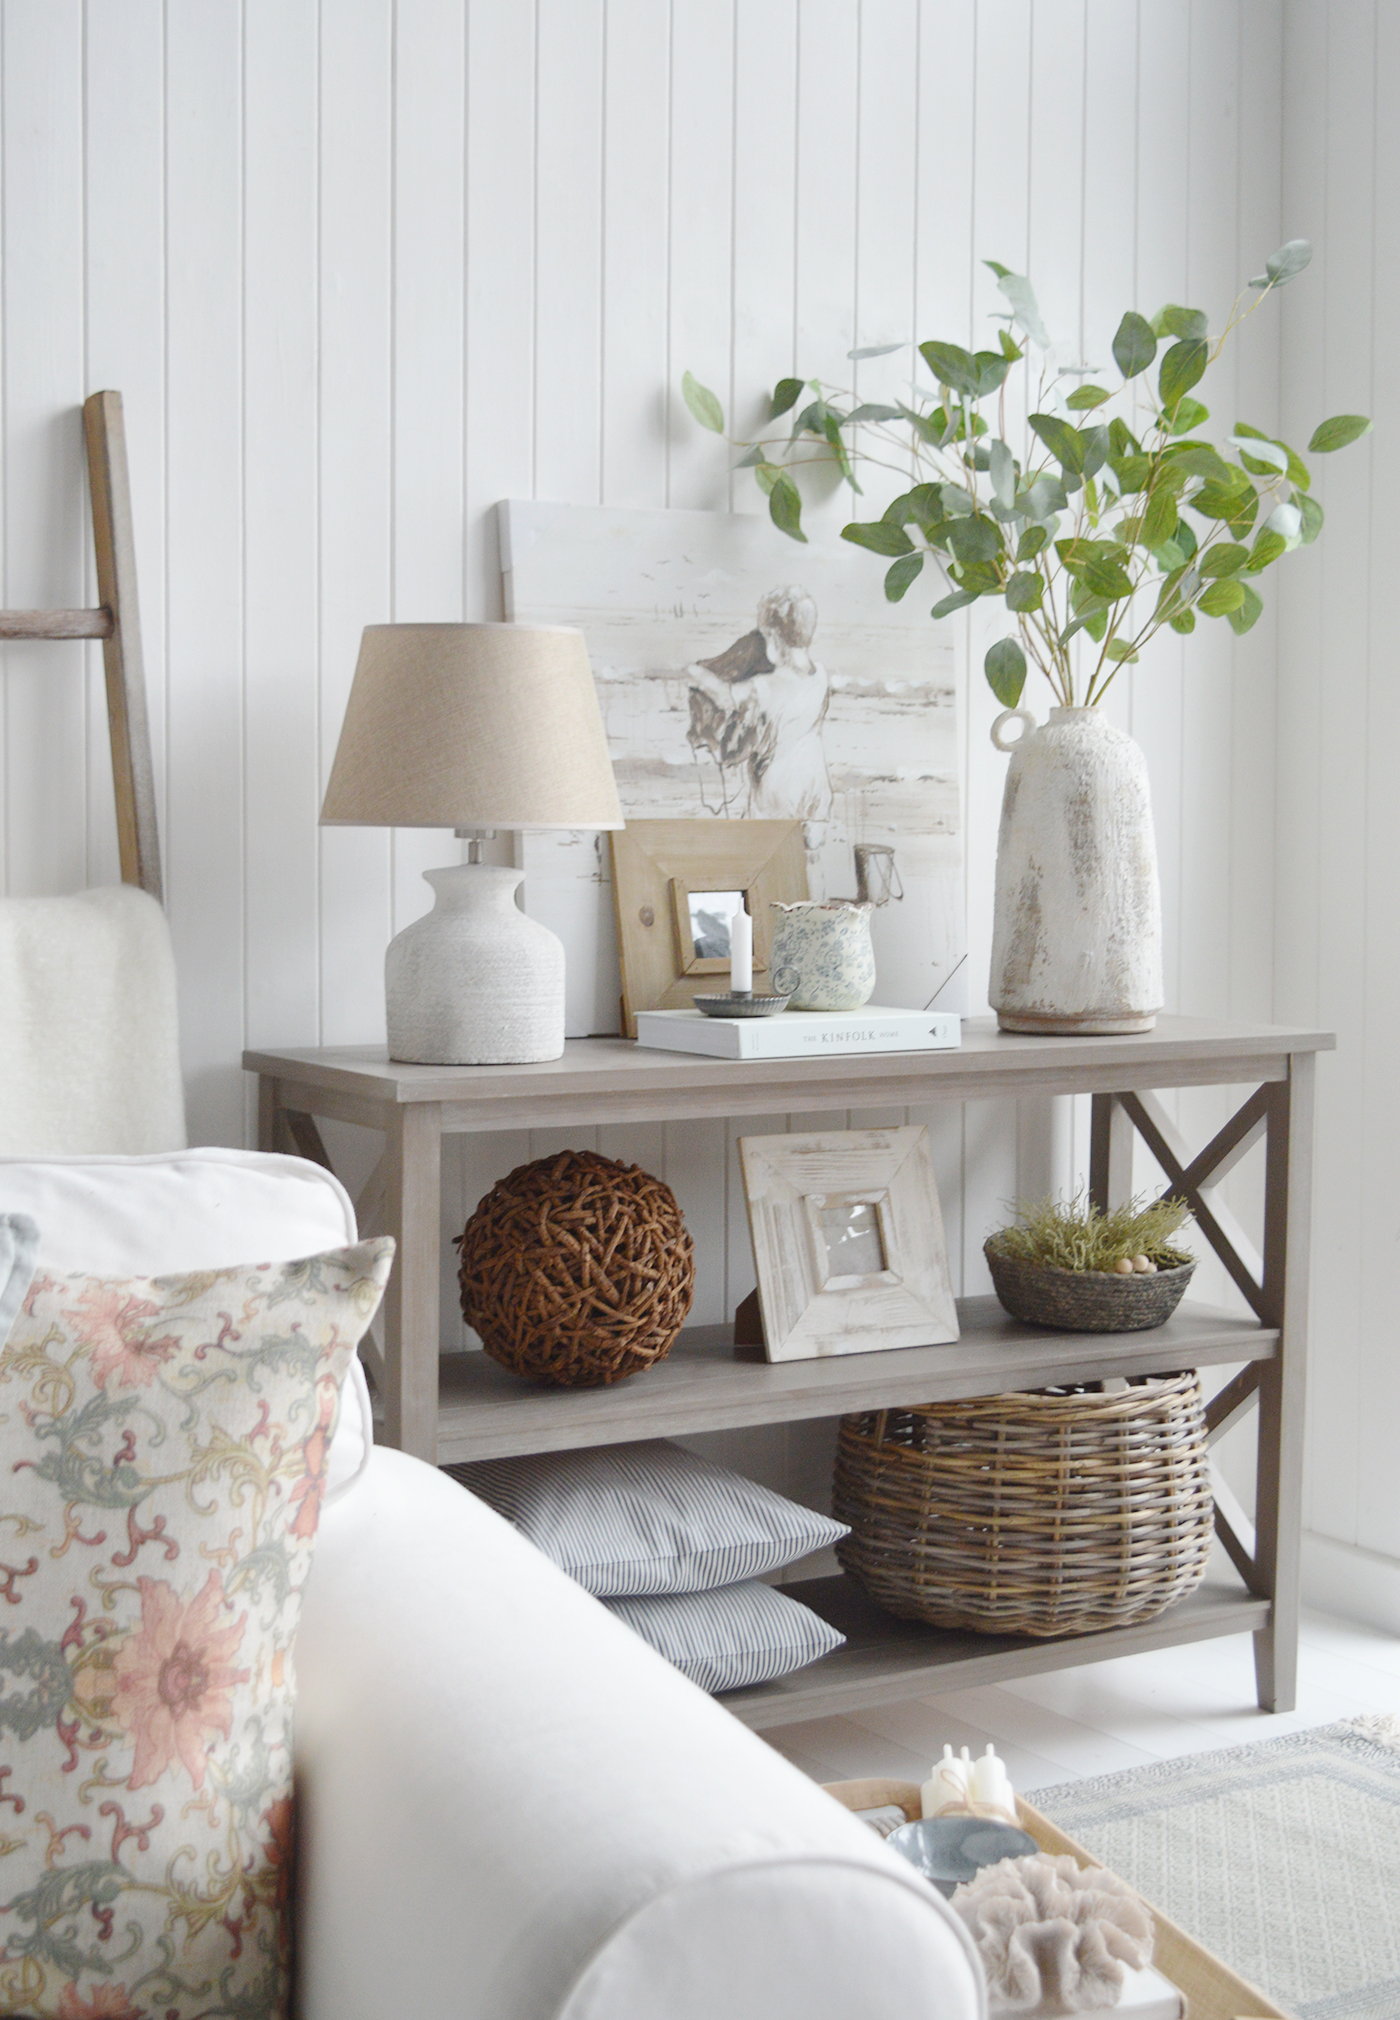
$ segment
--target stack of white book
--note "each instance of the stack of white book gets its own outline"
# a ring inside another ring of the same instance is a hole
[[[840,1054],[919,1051],[957,1048],[961,1041],[961,1019],[956,1013],[865,1007],[859,1010],[838,1012],[781,1012],[765,1017],[711,1017],[695,1010],[646,1010],[637,1014],[637,1043],[642,1046],[735,1059],[770,1059],[790,1057],[834,1057]]]

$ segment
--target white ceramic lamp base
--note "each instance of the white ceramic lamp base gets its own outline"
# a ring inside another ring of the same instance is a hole
[[[435,909],[397,935],[387,949],[385,966],[389,1054],[395,1061],[432,1064],[518,1064],[555,1059],[563,1054],[565,1021],[565,958],[562,943],[550,930],[521,912],[514,897],[524,872],[485,864],[465,864],[424,873],[435,893]]]

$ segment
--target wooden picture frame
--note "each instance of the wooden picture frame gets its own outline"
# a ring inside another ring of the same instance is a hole
[[[808,897],[806,852],[801,822],[700,819],[629,821],[624,829],[609,834],[622,983],[622,1028],[627,1036],[636,1037],[636,1012],[645,1009],[691,1008],[696,991],[721,992],[728,987],[729,960],[698,955],[689,930],[693,894],[743,892],[754,926],[754,988],[765,990],[772,940],[772,902],[797,902]]]
[[[927,1131],[922,1125],[893,1128],[738,1139],[758,1284],[757,1294],[767,1359],[777,1362],[955,1342],[959,1328]]]

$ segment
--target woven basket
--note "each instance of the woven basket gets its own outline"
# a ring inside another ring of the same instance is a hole
[[[1054,1268],[999,1254],[988,1241],[983,1247],[998,1299],[1013,1317],[1032,1324],[1078,1331],[1114,1332],[1152,1328],[1166,1322],[1181,1300],[1197,1265],[1193,1261],[1149,1275],[1125,1275]]]
[[[555,1387],[608,1385],[652,1365],[669,1352],[693,1300],[693,1246],[674,1195],[660,1179],[592,1152],[567,1151],[517,1168],[485,1195],[459,1239],[461,1307],[488,1354],[516,1373]]]
[[[833,1512],[852,1529],[836,1552],[877,1603],[898,1616],[948,1628],[1047,1637],[1145,1622],[1196,1588],[1205,1574],[1214,1529],[1203,1404],[1198,1375],[1184,1372],[1115,1394],[1025,1393],[848,1416],[841,1421]]]

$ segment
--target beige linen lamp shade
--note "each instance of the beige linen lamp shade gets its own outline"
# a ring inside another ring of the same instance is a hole
[[[621,828],[623,822],[584,640],[576,629],[494,623],[373,625],[366,628],[321,816],[322,823],[459,828]]]

